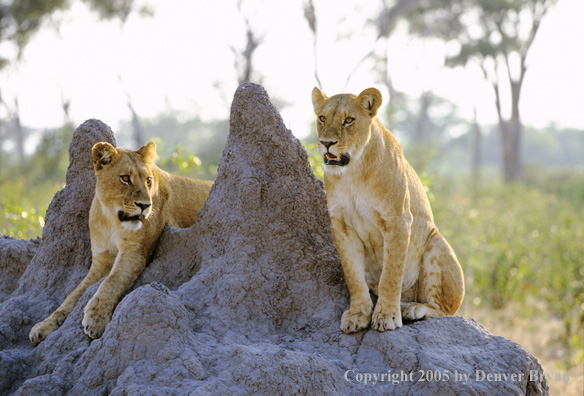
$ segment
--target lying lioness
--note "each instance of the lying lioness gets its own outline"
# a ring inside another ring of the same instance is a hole
[[[393,330],[402,326],[402,319],[414,320],[455,314],[460,306],[464,296],[464,282],[462,270],[451,247],[435,226],[429,202],[420,179],[402,154],[401,148],[390,132],[382,126],[376,116],[382,101],[381,93],[375,88],[367,89],[357,96],[350,94],[339,94],[329,98],[317,88],[312,90],[312,101],[317,120],[318,148],[325,162],[325,186],[334,239],[343,267],[346,283],[350,293],[350,308],[342,315],[341,328],[346,334],[367,328],[370,323],[378,331]],[[369,291],[378,296],[374,311]]]
[[[88,274],[49,317],[32,328],[29,337],[33,344],[38,344],[62,324],[86,289],[107,275],[97,291],[85,307],[83,325],[85,333],[93,339],[100,337],[111,318],[115,306],[120,298],[135,281],[145,267],[166,224],[182,228],[190,227],[197,219],[197,213],[207,199],[212,183],[170,174],[155,166],[156,146],[152,142],[135,151],[115,147],[103,141],[94,145],[92,151],[92,159],[97,180],[95,195],[91,205],[89,222],[92,256],[92,263]]]

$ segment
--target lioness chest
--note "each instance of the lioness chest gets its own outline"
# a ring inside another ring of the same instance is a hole
[[[333,227],[343,227],[339,230],[352,239],[358,239],[356,246],[362,247],[364,259],[364,270],[366,281],[371,290],[376,293],[383,266],[384,236],[383,230],[378,218],[382,212],[380,202],[372,196],[368,190],[368,186],[364,184],[355,184],[348,181],[337,182],[331,191],[327,190],[327,199],[329,211],[332,218],[338,220],[333,222]]]

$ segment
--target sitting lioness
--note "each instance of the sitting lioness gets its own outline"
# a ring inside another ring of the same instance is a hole
[[[156,147],[152,141],[136,151],[114,147],[110,143],[102,142],[94,145],[92,149],[92,159],[97,180],[95,194],[90,208],[89,223],[92,254],[92,263],[87,275],[58,308],[48,318],[34,326],[29,335],[31,342],[36,345],[42,341],[62,324],[86,289],[107,275],[95,294],[85,307],[82,323],[86,334],[94,339],[102,335],[121,296],[127,291],[144,269],[166,224],[182,228],[191,227],[209,194],[211,182],[190,179],[165,172],[155,165]]]
[[[325,166],[324,173],[325,187],[334,240],[340,257],[350,297],[350,306],[341,318],[341,330],[347,333],[355,332],[368,327],[370,323],[378,331],[393,330],[402,326],[402,319],[413,320],[456,314],[464,296],[464,281],[461,267],[451,247],[435,226],[428,198],[419,177],[403,156],[400,146],[390,132],[382,126],[376,115],[382,101],[381,93],[375,88],[366,89],[357,96],[350,94],[340,94],[328,98],[318,87],[312,90],[312,102],[317,119],[318,149],[323,156]],[[374,311],[370,291],[378,296]]]

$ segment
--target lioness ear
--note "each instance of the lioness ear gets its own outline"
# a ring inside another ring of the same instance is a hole
[[[368,110],[371,117],[375,117],[379,108],[382,103],[382,96],[379,90],[375,88],[368,88],[360,93],[357,99],[364,107],[364,108]]]
[[[156,145],[154,142],[150,142],[145,145],[137,150],[136,152],[141,155],[144,159],[145,162],[149,163],[154,162],[157,158],[156,149]]]
[[[95,144],[92,148],[92,159],[94,166],[95,170],[100,170],[103,166],[108,165],[112,161],[114,157],[118,152],[112,144],[105,142],[100,142]]]
[[[324,106],[325,102],[328,98],[319,88],[315,87],[314,87],[312,91],[312,102],[314,111],[317,116],[321,113],[322,109]]]

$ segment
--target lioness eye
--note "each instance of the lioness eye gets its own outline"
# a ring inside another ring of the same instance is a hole
[[[121,177],[120,175],[120,180],[125,184],[129,184],[131,179],[129,175],[122,175]]]
[[[344,122],[345,124],[349,124],[353,122],[355,119],[352,117],[347,117]]]
[[[152,177],[148,177],[146,180],[148,187],[151,187],[152,185]]]
[[[326,119],[327,118],[321,115],[320,117],[319,115],[319,120],[324,123]]]

